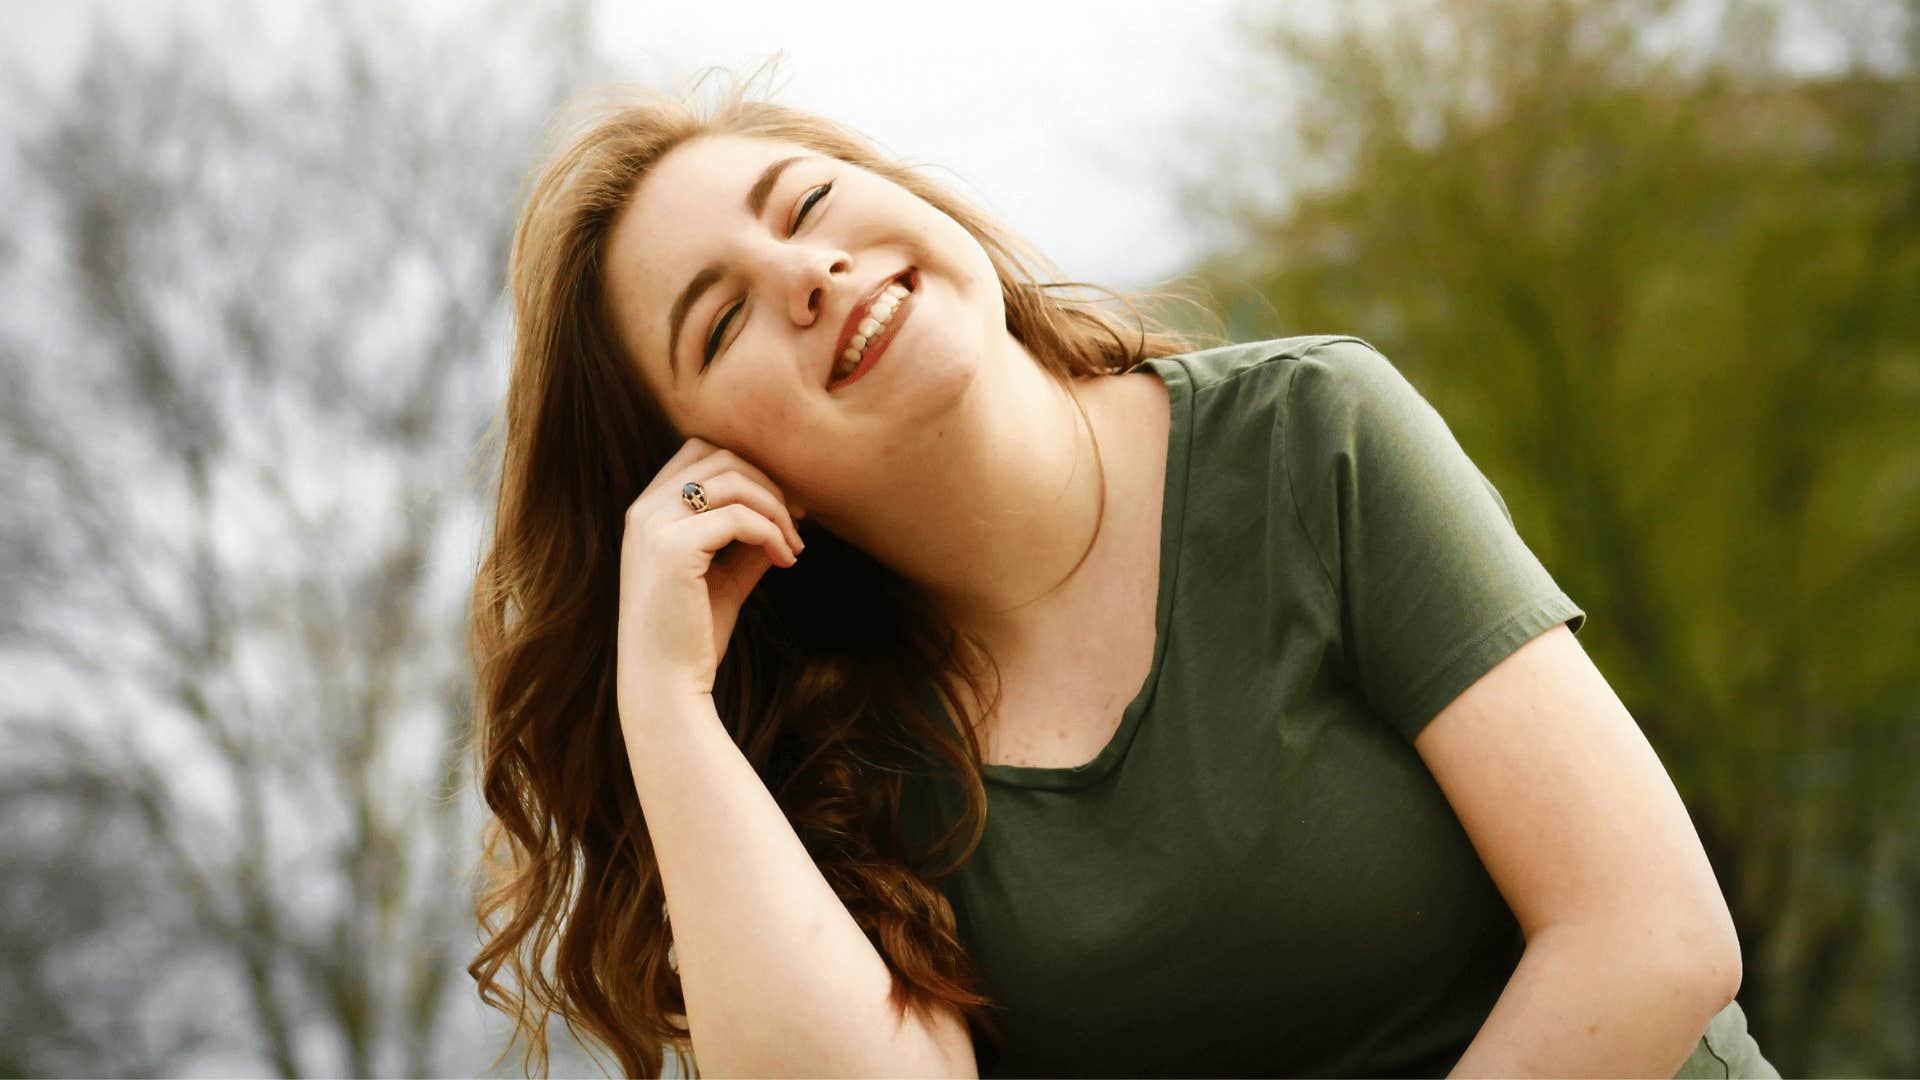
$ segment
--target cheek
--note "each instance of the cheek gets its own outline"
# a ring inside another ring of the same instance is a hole
[[[791,429],[798,417],[794,402],[786,396],[761,392],[743,394],[738,397],[730,419],[731,425],[747,439],[759,439],[771,432]]]
[[[790,460],[799,448],[794,440],[805,424],[803,414],[791,397],[756,387],[755,391],[734,394],[718,416],[708,416],[711,423],[704,425],[715,433],[710,441],[739,453],[757,466],[770,472],[784,472],[791,464]]]

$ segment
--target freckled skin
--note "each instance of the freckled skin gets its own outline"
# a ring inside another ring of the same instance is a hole
[[[738,413],[739,421],[743,426],[771,430],[789,429],[797,420],[796,411],[784,402],[763,398],[743,400]]]

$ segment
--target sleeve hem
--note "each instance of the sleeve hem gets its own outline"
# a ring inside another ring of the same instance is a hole
[[[1393,721],[1410,744],[1436,715],[1488,671],[1520,647],[1556,625],[1565,623],[1576,634],[1585,622],[1586,614],[1561,590],[1516,613],[1469,641],[1420,683]]]

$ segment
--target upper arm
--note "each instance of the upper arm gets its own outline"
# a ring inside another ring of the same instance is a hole
[[[942,1003],[932,1010],[928,1023],[929,1033],[944,1064],[941,1075],[952,1077],[979,1077],[979,1071],[971,1035],[961,1013],[956,1007]]]
[[[1680,796],[1636,723],[1568,628],[1558,624],[1511,653],[1434,716],[1413,742],[1529,939],[1550,925],[1589,925],[1632,936],[1625,946],[1695,966],[1730,995],[1740,981],[1740,950],[1724,898]]]

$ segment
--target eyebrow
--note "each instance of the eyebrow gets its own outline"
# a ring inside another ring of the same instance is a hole
[[[678,386],[678,341],[686,315],[703,294],[720,279],[723,270],[718,263],[710,263],[695,275],[673,304],[670,314],[669,368],[673,383]],[[777,159],[764,169],[746,194],[744,206],[755,220],[762,216],[772,190],[787,167],[806,158],[804,154]]]

